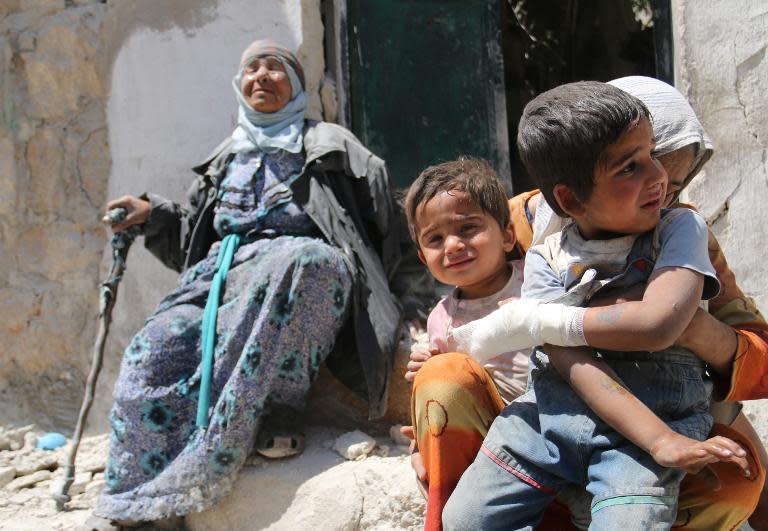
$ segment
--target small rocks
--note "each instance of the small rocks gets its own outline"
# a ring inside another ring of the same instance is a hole
[[[73,483],[69,488],[67,494],[71,496],[75,496],[84,492],[94,476],[89,472],[82,472],[80,473],[76,473]],[[62,492],[65,481],[64,477],[60,477],[51,482],[49,490],[52,495],[61,493]]]
[[[24,435],[22,448],[28,451],[36,448],[38,436],[35,433],[30,431]]]
[[[48,470],[40,470],[31,474],[18,477],[10,482],[4,488],[9,491],[17,491],[23,488],[31,487],[37,483],[52,478],[52,473]]]
[[[356,430],[354,431],[345,433],[338,437],[335,442],[333,448],[343,457],[348,460],[356,460],[365,459],[373,450],[376,446],[376,440],[363,432]]]
[[[45,451],[36,449],[23,456],[22,456],[14,462],[17,476],[23,476],[31,474],[41,470],[53,470],[59,467],[59,463],[57,457]]]
[[[93,480],[85,487],[84,492],[87,497],[93,497],[98,496],[101,492],[106,484],[106,480],[102,478]]]
[[[6,485],[14,479],[16,475],[16,469],[13,467],[2,467],[0,470],[0,489]]]
[[[105,470],[109,449],[109,433],[97,436],[91,437],[82,440],[79,448],[75,465],[76,470],[83,472],[87,471],[94,473],[101,472]]]
[[[25,505],[34,499],[38,498],[37,493],[29,489],[25,489],[16,493],[8,499],[8,504],[19,505]]]
[[[19,450],[24,446],[26,434],[30,433],[35,429],[35,425],[28,425],[23,427],[7,430],[4,428],[0,427],[0,450],[2,449]]]

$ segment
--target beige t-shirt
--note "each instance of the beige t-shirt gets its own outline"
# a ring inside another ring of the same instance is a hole
[[[455,346],[448,340],[451,329],[483,317],[497,309],[500,301],[513,297],[519,298],[523,280],[524,260],[517,260],[508,262],[511,272],[510,277],[506,285],[499,291],[487,297],[468,300],[458,298],[458,288],[454,290],[437,304],[428,317],[427,328],[430,344],[443,353],[456,351]],[[490,375],[504,401],[509,403],[526,390],[528,375],[528,361],[532,350],[508,352],[487,360],[483,365]]]

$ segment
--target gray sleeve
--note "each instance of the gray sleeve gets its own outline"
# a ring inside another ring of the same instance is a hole
[[[709,258],[708,247],[708,231],[706,223],[702,217],[693,211],[684,208],[676,210],[674,217],[661,227],[659,237],[660,247],[653,271],[667,267],[683,267],[703,275],[705,280],[702,300],[708,300],[715,297],[720,289],[720,284]]]
[[[203,178],[199,177],[193,181],[187,192],[189,207],[185,207],[177,203],[155,194],[145,194],[141,197],[150,202],[150,215],[144,227],[144,243],[146,248],[166,266],[178,272],[182,271],[193,228],[197,221],[201,205],[205,203],[206,193],[213,188],[207,187]]]
[[[526,255],[524,270],[524,281],[521,290],[521,298],[532,299],[536,299],[544,301],[551,301],[563,295],[565,292],[564,284],[557,274],[553,271],[546,259],[535,248],[531,248]]]

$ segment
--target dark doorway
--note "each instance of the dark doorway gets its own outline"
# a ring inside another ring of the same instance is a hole
[[[506,77],[505,78],[509,124],[512,180],[515,191],[523,191],[533,188],[534,184],[520,163],[516,148],[517,124],[525,104],[537,94],[564,83],[582,80],[594,80],[605,81],[629,75],[657,75],[651,1],[634,0],[505,0],[502,23]]]
[[[502,0],[347,0],[347,34],[349,46],[349,101],[351,130],[373,151],[386,159],[394,184],[400,187],[408,186],[424,167],[466,154],[489,158],[507,179],[509,174],[508,137],[504,85],[504,73],[499,26]]]
[[[534,187],[517,157],[515,140],[518,120],[526,103],[538,93],[563,83],[586,79],[605,81],[628,75],[648,75],[671,81],[672,54],[669,0],[325,0],[326,26],[334,36],[326,41],[330,68],[340,91],[340,122],[350,128],[369,148],[387,161],[395,185],[407,187],[424,167],[465,153],[490,159],[512,192],[517,193]]]

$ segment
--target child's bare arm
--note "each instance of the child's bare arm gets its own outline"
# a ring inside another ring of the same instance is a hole
[[[546,345],[546,350],[552,363],[561,375],[593,411],[609,425],[639,447],[651,454],[655,461],[663,466],[681,468],[689,472],[696,472],[708,464],[717,461],[731,461],[741,468],[747,477],[751,473],[744,449],[736,443],[727,438],[717,437],[702,442],[677,434],[643,403],[624,387],[610,366],[595,357],[589,348],[568,348]]]
[[[691,320],[702,294],[703,275],[683,267],[666,267],[653,273],[645,290],[642,300],[595,308],[580,308],[554,304],[545,304],[533,299],[523,299],[512,301],[485,317],[453,330],[453,339],[461,350],[483,360],[513,349],[529,348],[545,343],[564,346],[588,346],[614,350],[637,351],[658,351],[672,345]]]
[[[722,377],[730,377],[734,355],[738,346],[737,335],[732,327],[720,321],[699,306],[687,327],[675,342],[676,346],[686,348],[697,354],[714,372]],[[593,308],[609,306],[622,303],[642,300],[647,284],[642,283],[622,291],[591,300],[589,306]]]
[[[719,377],[730,378],[734,358],[738,345],[738,336],[732,327],[720,321],[703,309],[698,308],[693,318],[686,329],[675,341],[675,345],[686,348],[697,354]]]
[[[642,300],[596,308],[587,308],[583,318],[584,337],[589,345],[599,348],[636,351],[658,351],[671,346],[687,327],[697,309],[701,297],[704,280],[702,275],[684,267],[670,267],[655,271],[650,278]]]

